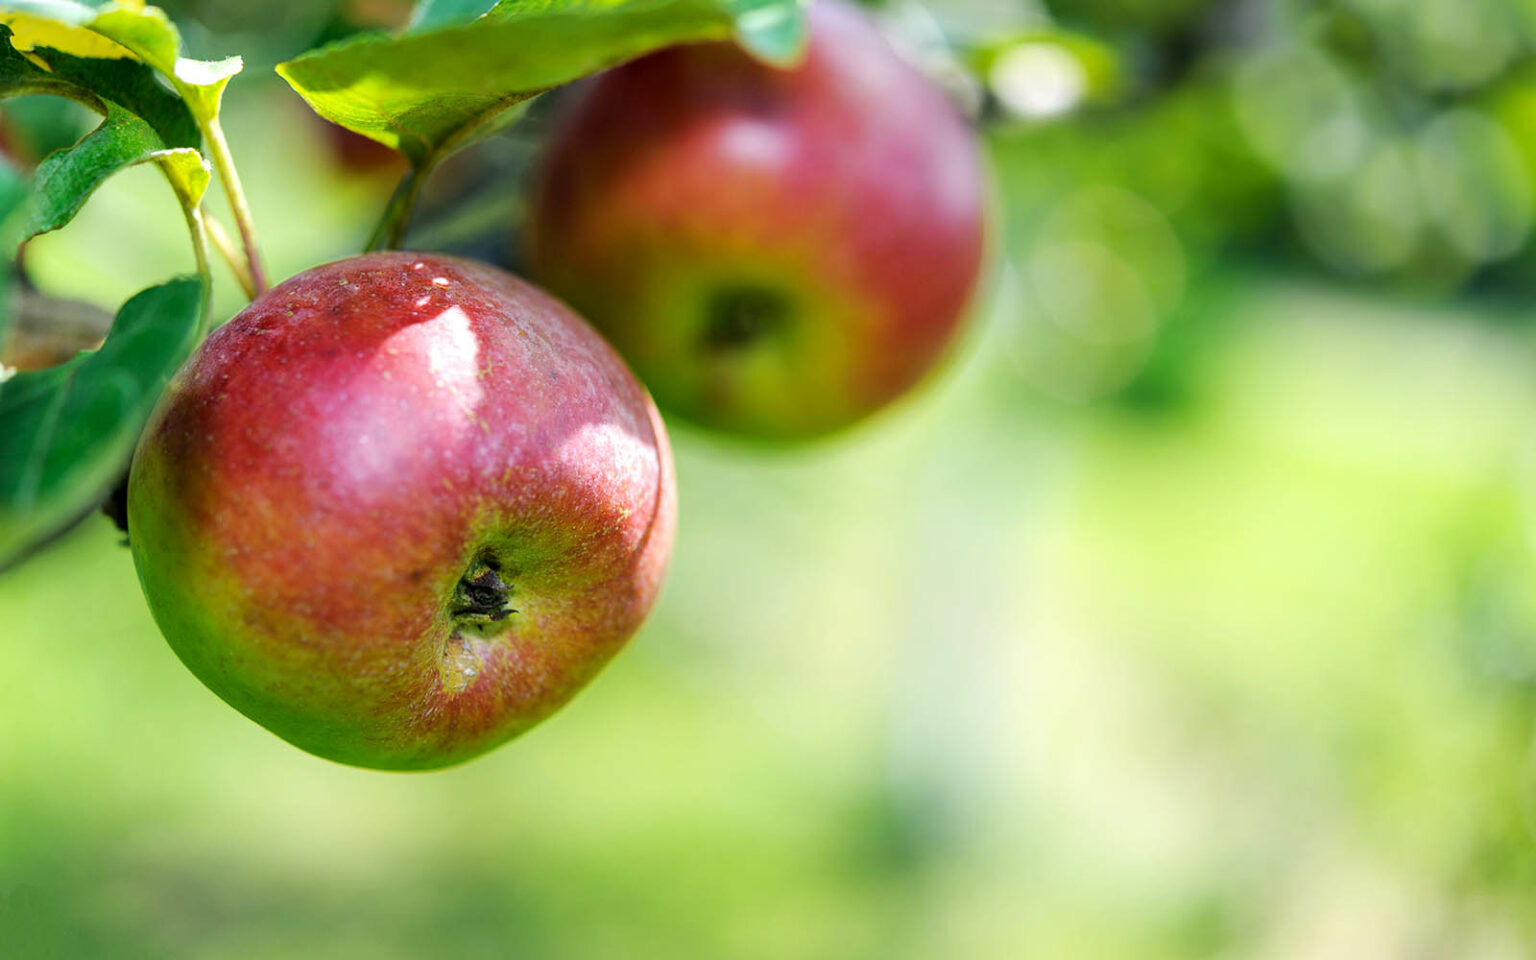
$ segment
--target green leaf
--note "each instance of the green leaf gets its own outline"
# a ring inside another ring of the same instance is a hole
[[[4,157],[0,157],[0,223],[6,222],[25,202],[28,195],[28,179]],[[7,344],[14,321],[14,299],[12,293],[16,270],[15,258],[9,256],[0,256],[0,345]]]
[[[243,66],[239,56],[215,62],[182,58],[180,32],[161,9],[133,0],[91,5],[68,0],[0,0],[0,23],[10,24],[16,35],[16,47],[24,52],[45,47],[80,57],[101,58],[130,55],[164,75],[200,122],[216,117],[225,85]]]
[[[46,67],[47,56],[67,56],[101,65],[126,59],[138,62],[161,75],[179,98],[200,133],[207,138],[208,151],[217,167],[242,235],[252,274],[260,276],[249,212],[218,118],[221,97],[230,78],[240,71],[243,62],[237,57],[214,62],[182,58],[180,33],[163,11],[140,0],[123,0],[93,5],[71,0],[0,0],[0,24],[10,28],[13,48],[24,57]],[[207,167],[199,156],[177,151],[175,141],[166,141],[171,152],[157,157],[183,205],[201,272],[206,273],[206,239],[201,211],[196,207],[209,181]],[[92,88],[109,100],[116,99],[114,87]],[[187,146],[196,147],[200,141],[193,139]],[[110,110],[101,110],[112,120]]]
[[[0,569],[7,567],[96,505],[125,470],[140,432],[165,385],[196,343],[204,304],[205,280],[186,276],[142,291],[123,305],[102,348],[50,369],[16,374],[0,384],[0,558]]]
[[[798,54],[801,15],[796,0],[503,0],[476,20],[398,35],[374,34],[353,38],[303,55],[278,66],[278,72],[323,117],[403,152],[418,170],[427,169],[445,153],[486,129],[505,111],[539,93],[667,45],[741,36],[754,52],[789,60]],[[459,16],[473,7],[454,3]],[[441,14],[427,14],[453,20],[445,6]]]
[[[0,23],[0,38],[4,39],[4,50],[0,54],[0,90],[7,96],[36,93],[65,96],[105,114],[104,101],[114,102],[145,121],[168,147],[198,147],[200,137],[193,117],[181,99],[157,80],[152,70],[132,59],[104,59],[80,57],[52,48],[23,48],[22,43],[11,28]]]
[[[22,206],[26,200],[29,187],[27,177],[7,159],[0,155],[0,221],[3,221]]]
[[[12,245],[67,224],[95,189],[115,172],[136,164],[153,161],[160,165],[185,209],[197,206],[209,182],[209,167],[195,148],[201,140],[195,122],[183,101],[160,84],[147,66],[133,60],[85,59],[47,48],[36,48],[24,55],[14,48],[9,27],[0,24],[0,96],[45,93],[73,98],[104,114],[102,123],[73,147],[53,153],[38,166],[22,215],[6,223],[5,238]]]
[[[94,506],[125,468],[138,435],[163,386],[201,336],[207,320],[208,285],[199,205],[209,182],[210,169],[196,147],[202,142],[192,104],[160,82],[153,58],[166,55],[165,36],[126,37],[130,29],[144,28],[143,11],[125,4],[93,18],[144,49],[141,56],[114,40],[111,47],[97,47],[106,35],[27,17],[0,16],[0,96],[46,94],[71,98],[102,114],[102,123],[72,146],[52,153],[37,166],[28,191],[0,190],[0,203],[23,196],[12,216],[0,209],[4,238],[13,244],[68,223],[105,179],[128,166],[153,161],[164,171],[192,228],[201,275],[151,288],[125,303],[102,347],[54,368],[21,373],[0,369],[0,568],[12,563]],[[68,13],[78,3],[27,3],[28,9]],[[222,81],[202,89],[215,110]],[[81,55],[38,43],[49,35]]]

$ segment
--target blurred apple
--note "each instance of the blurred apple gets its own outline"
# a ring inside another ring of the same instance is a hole
[[[896,54],[861,10],[841,2],[819,0],[808,8],[810,39],[804,62],[786,71],[756,61],[731,43],[675,47],[606,72],[581,91],[552,136],[531,213],[528,257],[535,275],[594,322],[630,361],[664,408],[712,427],[760,436],[804,437],[846,426],[889,403],[923,378],[955,337],[979,274],[983,248],[983,178],[972,131],[938,88]]]
[[[323,129],[321,133],[327,150],[338,171],[345,175],[378,176],[382,178],[396,178],[404,173],[408,165],[404,155],[379,142],[310,114]]]

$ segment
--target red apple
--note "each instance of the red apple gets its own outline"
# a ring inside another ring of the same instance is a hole
[[[323,124],[321,135],[334,166],[339,174],[358,176],[377,176],[381,179],[397,179],[409,167],[404,155],[378,142],[335,124],[330,123],[311,113],[317,125]]]
[[[932,368],[957,331],[978,276],[983,252],[983,176],[972,131],[937,87],[897,55],[860,10],[840,1],[818,0],[808,10],[810,44],[803,63],[787,71],[764,65],[729,43],[675,47],[608,71],[580,92],[553,134],[531,210],[528,247],[532,274],[588,317],[631,362],[664,408],[711,426],[757,435],[797,437],[833,430],[865,416],[908,390]]]
[[[667,435],[646,393],[611,348],[564,304],[509,274],[471,261],[425,254],[383,252],[316,267],[274,288],[209,337],[168,388],[140,442],[129,480],[128,515],[133,558],[155,619],[177,655],[213,691],[251,718],[304,749],[346,764],[395,769],[436,768],[471,758],[527,729],[571,698],[635,631],[653,603],[670,549],[676,511]]]

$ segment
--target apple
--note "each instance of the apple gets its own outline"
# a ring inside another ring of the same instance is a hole
[[[151,418],[134,457],[128,488],[128,529],[135,565],[155,620],[177,655],[214,692],[247,716],[304,750],[347,764],[388,769],[432,769],[472,758],[529,728],[569,700],[630,637],[653,604],[671,547],[675,516],[674,478],[667,435],[647,394],[614,351],[566,305],[513,275],[473,261],[427,254],[379,252],[316,267],[270,290],[209,337],[177,375]]]
[[[584,86],[557,121],[534,188],[527,233],[529,273],[588,317],[630,361],[664,409],[717,429],[792,439],[824,433],[861,419],[906,392],[935,366],[960,327],[983,257],[983,175],[973,132],[939,88],[896,54],[861,10],[843,2],[817,0],[808,9],[809,43],[803,62],[789,70],[765,66],[729,42],[673,47],[606,72]]]
[[[317,124],[323,124],[321,135],[330,158],[338,172],[347,175],[397,177],[405,172],[408,166],[404,156],[383,144],[311,114]]]

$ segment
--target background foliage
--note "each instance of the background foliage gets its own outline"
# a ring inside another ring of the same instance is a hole
[[[685,516],[666,595],[645,632],[571,707],[517,743],[463,768],[428,776],[387,776],[333,766],[295,751],[223,706],[182,669],[154,629],[114,530],[98,519],[0,580],[0,954],[111,957],[1056,957],[1525,957],[1536,938],[1536,555],[1532,551],[1536,347],[1531,222],[1536,186],[1536,9],[1515,0],[893,2],[883,12],[914,53],[951,78],[978,70],[982,88],[957,87],[981,109],[995,178],[998,263],[967,345],[938,384],[869,428],[800,452],[766,452],[674,428]],[[223,110],[276,278],[358,249],[402,171],[386,161],[360,174],[270,67],[329,37],[405,14],[403,5],[217,2],[169,4],[192,56],[246,55]],[[66,229],[31,242],[26,264],[44,291],[113,309],[152,279],[188,270],[185,228],[157,173],[141,166],[109,179]],[[546,121],[539,106],[514,128],[448,161],[429,184],[411,242],[515,260],[516,185]],[[7,103],[3,119],[42,137],[65,121]],[[239,291],[217,271],[216,318],[239,308]],[[932,42],[938,30],[962,42],[953,62]]]

